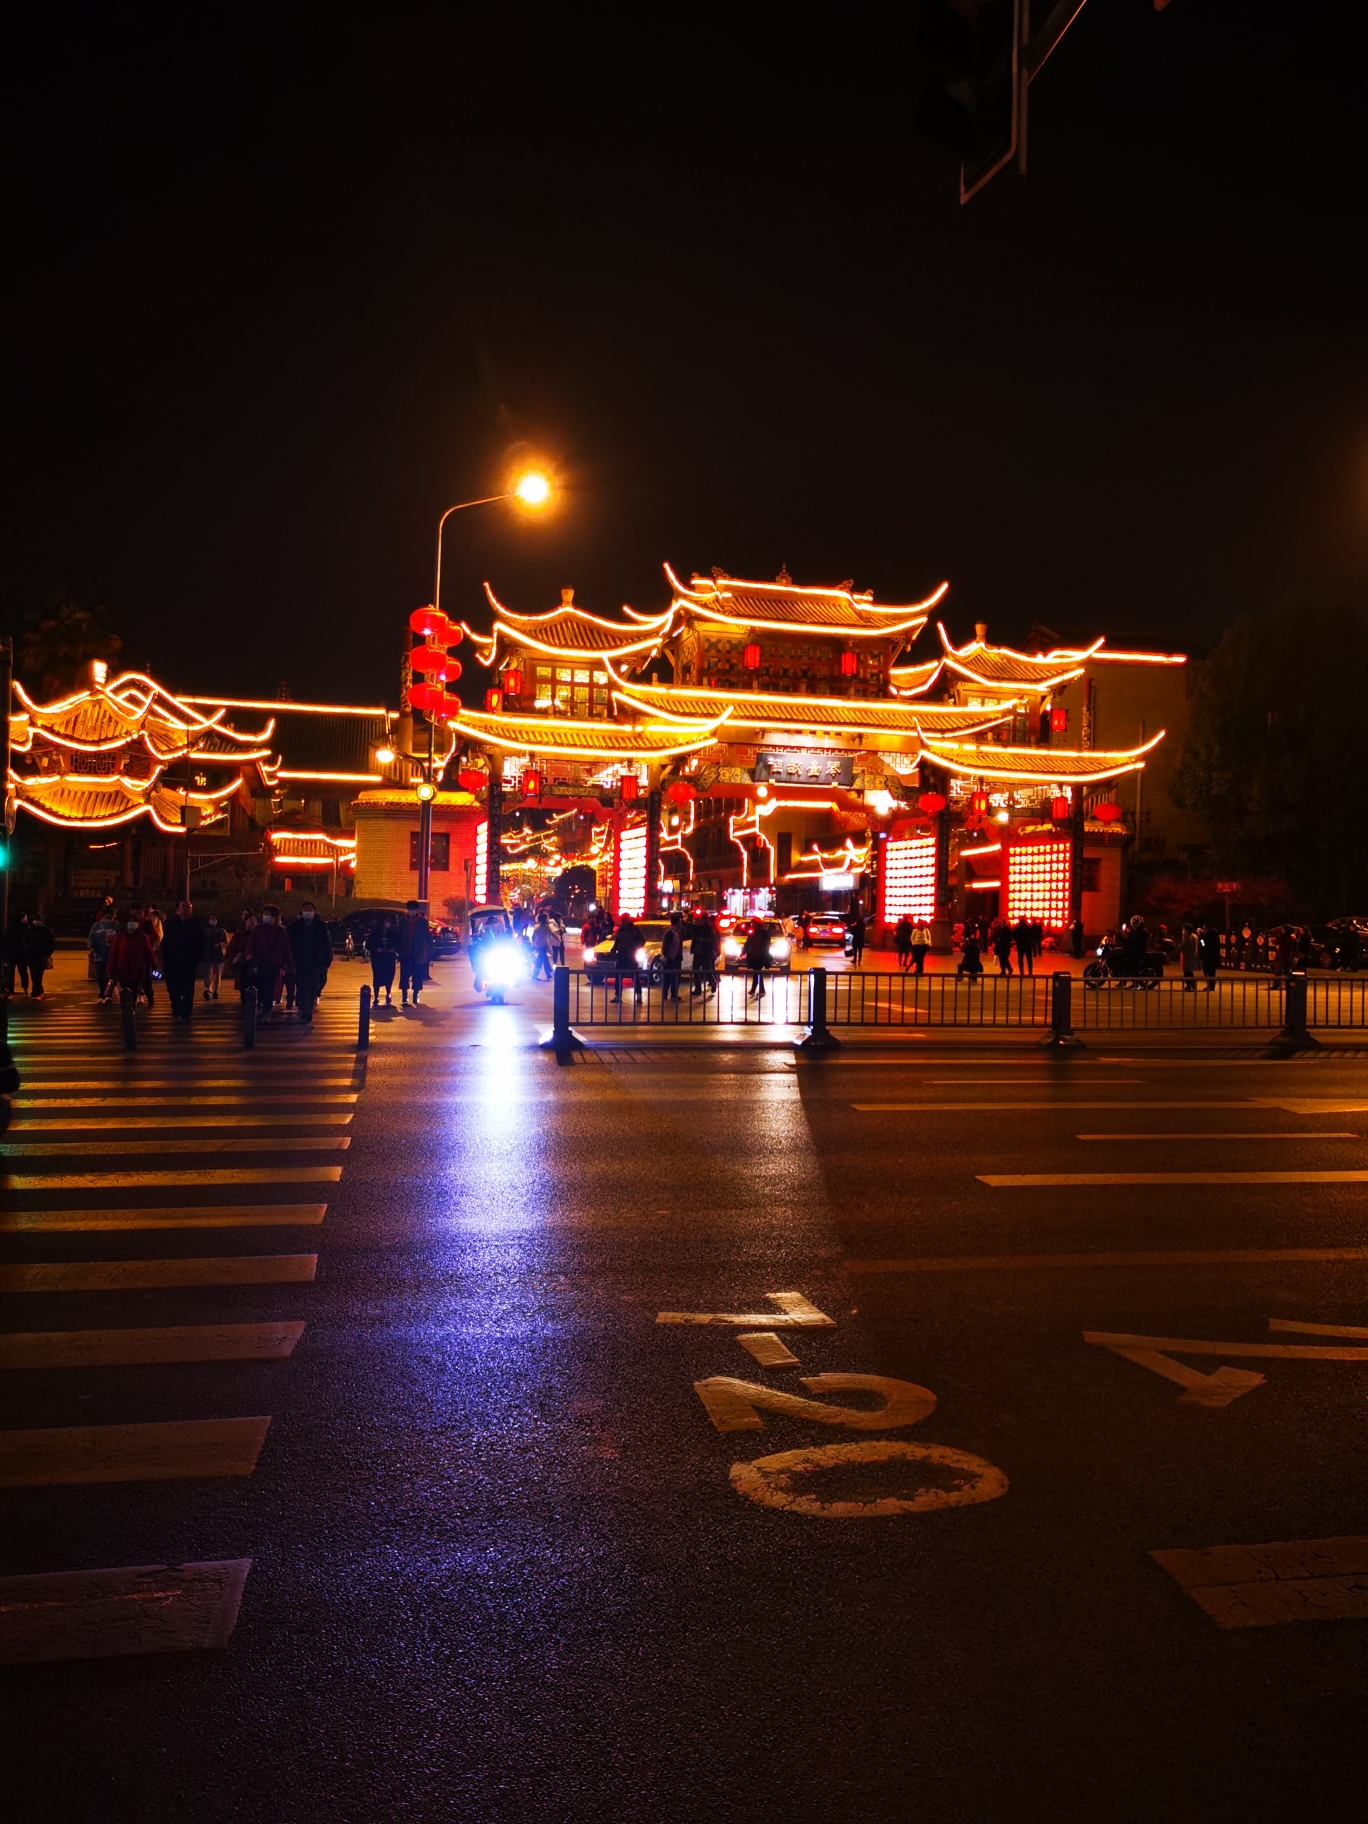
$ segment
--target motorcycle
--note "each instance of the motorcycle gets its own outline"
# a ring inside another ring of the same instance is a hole
[[[1097,989],[1116,985],[1151,991],[1165,971],[1163,954],[1148,952],[1138,967],[1127,961],[1122,945],[1105,941],[1098,946],[1094,959],[1084,967],[1083,976],[1085,987]]]
[[[474,909],[471,913],[469,951],[476,993],[483,992],[491,1005],[502,1005],[507,992],[529,978],[526,948],[514,934],[508,915],[501,905]]]

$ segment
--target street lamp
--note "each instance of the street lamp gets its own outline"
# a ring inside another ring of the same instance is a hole
[[[530,469],[517,476],[507,490],[496,495],[454,504],[443,512],[437,523],[433,602],[434,613],[440,613],[440,598],[443,530],[447,519],[455,512],[507,500],[536,512],[550,503],[554,491],[549,477],[540,470]],[[437,791],[433,777],[435,758],[435,716],[428,710],[428,749],[425,775],[417,789],[420,823],[419,828],[417,897],[426,909],[428,903],[432,820],[432,803]]]

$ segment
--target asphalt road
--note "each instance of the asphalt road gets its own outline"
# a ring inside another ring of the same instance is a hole
[[[251,1474],[0,1488],[5,1574],[251,1559],[236,1628],[224,1649],[68,1660],[3,1669],[12,1815],[74,1824],[566,1820],[1246,1820],[1358,1815],[1367,1691],[1365,1563],[1342,1541],[1368,1533],[1367,1339],[1269,1325],[1368,1327],[1368,1182],[1210,1182],[1210,1174],[1368,1174],[1368,1067],[1350,1052],[1275,1063],[1254,1050],[1090,1047],[1052,1060],[1025,1035],[857,1046],[810,1065],[776,1045],[613,1043],[568,1068],[538,1050],[540,1000],[496,1010],[474,1001],[465,969],[445,968],[423,1008],[379,1016],[366,1062],[350,1050],[358,969],[338,968],[312,1033],[283,1023],[243,1054],[227,1004],[174,1034],[157,1008],[131,1062],[67,966],[54,997],[14,1014],[26,1090],[4,1148],[10,1178],[0,1256],[9,1265],[318,1255],[313,1281],[19,1291],[7,1277],[0,1318],[12,1334],[305,1324],[291,1355],[270,1359],[10,1367],[0,1378],[8,1432],[270,1415]],[[1150,1553],[1308,1541],[1290,1553],[1177,1561],[1202,1601]],[[1190,1183],[985,1183],[986,1178],[1156,1175]],[[756,1407],[718,1377],[840,1410]],[[786,1325],[776,1292],[797,1293],[831,1324]],[[797,1363],[766,1366],[738,1339],[768,1333]],[[835,1447],[840,1455],[731,1475],[736,1464]],[[223,1226],[151,1226],[187,1209],[226,1212]],[[658,1323],[659,1312],[755,1315],[746,1323]],[[823,1374],[880,1377],[876,1388],[800,1385]],[[340,1181],[299,1184],[298,1172],[340,1162]],[[172,1169],[194,1182],[130,1183],[132,1174]],[[205,1179],[205,1171],[265,1171],[277,1179]],[[1279,1347],[1340,1350],[1322,1359],[1268,1354]]]

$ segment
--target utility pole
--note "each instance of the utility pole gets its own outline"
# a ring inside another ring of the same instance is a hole
[[[4,819],[3,832],[0,836],[0,942],[8,931],[8,909],[12,827],[9,812],[9,781],[11,756],[10,737],[10,717],[12,706],[13,641],[7,637],[0,644],[0,703],[3,707],[3,765]]]

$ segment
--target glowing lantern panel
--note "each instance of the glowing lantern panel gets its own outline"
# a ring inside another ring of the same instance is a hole
[[[989,794],[985,791],[980,790],[972,793],[970,804],[971,815],[976,818],[981,818],[987,815],[989,807]]]
[[[520,669],[510,668],[503,674],[503,688],[507,696],[514,697],[520,697],[523,689],[523,677]]]
[[[488,688],[485,694],[485,706],[486,712],[493,714],[499,713],[503,706],[503,692],[497,688]]]
[[[620,794],[624,803],[633,803],[638,797],[639,782],[637,776],[631,773],[622,775],[620,782]]]
[[[841,651],[840,660],[840,672],[843,677],[852,677],[856,674],[858,667],[858,661],[856,653],[850,649]]]
[[[1038,843],[1017,843],[1005,847],[1007,891],[1007,918],[1013,922],[1023,918],[1040,922],[1048,927],[1063,928],[1069,923],[1071,874],[1070,843],[1066,840],[1050,840]]]
[[[647,831],[643,824],[619,832],[616,837],[614,879],[616,916],[640,917],[645,913],[646,881]]]
[[[895,923],[905,915],[916,921],[929,923],[935,913],[935,838],[930,836],[893,840],[884,846],[881,876],[881,918],[888,923]]]
[[[523,796],[529,799],[539,798],[541,794],[541,781],[540,774],[534,770],[528,770],[522,774],[521,784]]]
[[[1057,822],[1067,820],[1070,815],[1072,807],[1071,802],[1068,798],[1061,795],[1051,799],[1051,816]]]
[[[488,870],[489,822],[482,820],[477,824],[476,838],[474,881],[475,900],[477,904],[484,904],[487,898]]]
[[[1068,712],[1066,708],[1055,707],[1050,711],[1050,727],[1053,732],[1063,732],[1067,730],[1068,724]]]
[[[748,642],[743,651],[743,665],[746,670],[753,671],[758,671],[761,664],[761,648],[757,642]]]

